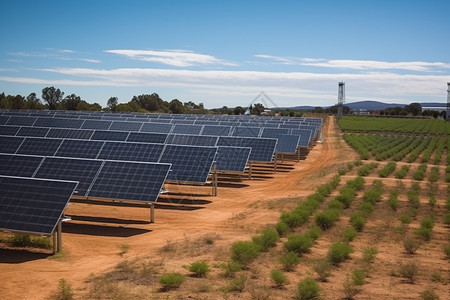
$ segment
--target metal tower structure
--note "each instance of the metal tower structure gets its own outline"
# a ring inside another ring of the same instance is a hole
[[[343,82],[339,82],[338,85],[338,114],[337,118],[339,121],[342,117],[343,111],[343,104],[345,100],[345,83]]]
[[[447,85],[448,85],[447,94],[447,109],[446,120],[449,121],[450,121],[450,82],[448,82]]]

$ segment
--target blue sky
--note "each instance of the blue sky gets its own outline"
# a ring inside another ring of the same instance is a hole
[[[433,0],[425,1],[325,1],[317,0],[277,1],[193,0],[105,1],[101,0],[53,1],[3,0],[0,12],[0,93],[26,96],[33,92],[40,96],[43,88],[49,86],[60,88],[67,95],[74,93],[90,103],[97,102],[104,106],[110,97],[118,97],[120,103],[128,102],[134,95],[158,93],[162,99],[201,102],[208,108],[250,104],[262,90],[279,106],[296,106],[300,105],[327,106],[337,103],[337,88],[339,80],[345,82],[347,103],[369,99],[391,103],[432,102],[446,102],[447,84],[450,80],[450,1]]]

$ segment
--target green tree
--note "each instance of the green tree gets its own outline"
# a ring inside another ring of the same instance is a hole
[[[42,91],[42,97],[47,104],[50,110],[56,110],[58,105],[61,101],[65,93],[60,90],[61,89],[56,89],[56,88],[52,86],[50,87],[45,87]]]
[[[233,112],[235,116],[236,115],[243,115],[245,113],[245,109],[240,106],[236,106],[238,107],[235,107]]]
[[[116,97],[110,97],[107,102],[107,106],[110,110],[114,112],[115,111],[118,104],[118,98]]]
[[[260,115],[263,111],[264,113],[264,108],[263,104],[259,103],[255,103],[257,104],[254,104],[252,109],[250,111],[252,115]]]
[[[26,108],[31,109],[42,109],[43,107],[43,105],[40,100],[37,96],[35,92],[31,93],[26,97]]]
[[[60,106],[61,108],[67,110],[77,110],[77,107],[81,101],[82,101],[80,97],[74,94],[72,94],[67,96],[61,101]]]
[[[132,100],[131,101],[136,103],[142,108],[148,111],[153,112],[159,111],[162,112],[168,112],[169,108],[169,104],[165,101],[162,100],[157,93],[150,94],[152,95],[145,94],[137,96],[133,96]]]
[[[422,107],[420,103],[415,102],[410,104],[406,106],[405,106],[404,110],[408,113],[412,114],[414,116],[420,115],[422,112]]]
[[[185,107],[184,107],[182,102],[181,102],[177,99],[173,99],[169,104],[169,108],[172,113],[177,114],[181,114],[185,112],[186,111]]]

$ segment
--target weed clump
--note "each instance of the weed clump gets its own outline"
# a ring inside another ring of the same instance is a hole
[[[288,241],[284,242],[284,246],[287,251],[292,251],[297,253],[300,255],[309,251],[309,250],[313,245],[314,243],[312,239],[309,235],[303,234],[293,234],[288,237]]]
[[[331,264],[336,265],[337,265],[350,257],[350,255],[353,251],[353,249],[349,244],[340,242],[339,242],[332,244],[328,252],[327,257]]]
[[[303,280],[298,284],[297,291],[295,297],[295,299],[299,300],[303,300],[316,299],[319,297],[320,288],[316,281],[313,279],[308,277]]]
[[[209,266],[207,262],[202,260],[203,261],[199,261],[192,263],[189,267],[189,271],[195,274],[194,275],[194,276],[199,277],[205,277],[208,272],[210,272],[210,270]]]
[[[178,288],[186,279],[184,276],[178,273],[166,273],[161,276],[159,280],[159,283],[163,285],[163,290],[166,291]]]
[[[282,271],[277,269],[273,269],[270,273],[270,276],[276,287],[279,288],[283,287],[285,285],[289,284],[289,280],[286,276]]]
[[[260,250],[259,246],[252,242],[246,241],[239,241],[232,244],[232,254],[231,256],[232,260],[238,262],[241,266],[245,267],[249,264],[255,259],[256,259],[259,254]]]

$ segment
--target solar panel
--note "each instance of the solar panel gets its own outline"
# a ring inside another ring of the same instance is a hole
[[[141,161],[139,162],[158,162],[165,145],[161,144],[138,143],[124,142],[106,142],[98,156],[99,159],[112,160]]]
[[[283,128],[263,128],[263,130],[261,136],[261,137],[270,138],[278,138],[280,135],[285,134],[289,134],[289,129]]]
[[[190,134],[199,135],[203,127],[202,125],[195,125],[179,124],[175,124],[171,133],[178,134]]]
[[[12,115],[7,122],[6,125],[10,125],[27,126],[33,126],[33,125],[37,119],[37,117],[19,116]]]
[[[11,136],[15,136],[19,130],[21,128],[18,126],[13,126],[5,125],[1,125],[0,128],[0,135]]]
[[[1,115],[1,112],[0,114],[0,125],[5,125],[9,119],[9,116],[5,116]]]
[[[235,127],[233,131],[232,137],[233,136],[240,137],[258,137],[260,133],[261,128],[257,127]]]
[[[127,139],[127,142],[134,142],[155,143],[165,143],[165,142],[167,138],[167,134],[163,133],[156,133],[130,132],[130,133]]]
[[[201,134],[203,135],[222,136],[227,136],[230,134],[231,130],[231,126],[222,126],[216,125],[218,126],[212,125],[205,125]]]
[[[113,121],[109,130],[124,131],[139,131],[143,124],[143,122],[139,122],[121,121]]]
[[[105,142],[103,141],[79,140],[73,140],[67,139],[69,140],[64,140],[60,146],[54,156],[66,157],[81,158],[85,158],[96,159],[102,147]]]
[[[282,134],[278,136],[278,142],[276,147],[276,151],[280,153],[296,153],[299,142],[300,136],[298,135],[294,135]]]
[[[251,152],[251,148],[247,147],[219,147],[216,156],[216,160],[215,158],[216,164],[215,168],[217,171],[230,172],[244,172],[248,160]]]
[[[119,131],[111,131],[95,130],[93,136],[92,134],[91,140],[95,140],[112,141],[124,141],[128,138],[129,132]]]
[[[92,120],[86,119],[83,124],[82,123],[81,129],[85,129],[102,130],[108,130],[110,127],[112,123],[112,121],[102,120]]]
[[[201,147],[193,146],[171,145],[166,145],[160,160],[161,163],[171,163],[172,165],[171,172],[169,172],[168,179],[176,181],[195,182],[206,182],[214,160],[217,149],[216,147]]]
[[[24,138],[22,137],[8,136],[0,136],[0,153],[16,153],[20,146],[24,140]]]
[[[292,129],[291,134],[300,135],[299,146],[302,147],[308,147],[310,143],[312,135],[312,130],[308,129]]]
[[[250,147],[252,150],[250,156],[249,161],[268,162],[271,162],[274,154],[277,142],[277,139],[261,138],[257,138],[235,137],[219,137],[218,141],[217,146],[225,146],[246,147]]]
[[[74,190],[77,186],[77,182],[47,180],[43,180],[27,178],[0,176],[0,214],[0,228],[13,231],[51,235],[60,219]]]
[[[211,136],[193,135],[173,134],[169,134],[166,141],[166,144],[187,145],[200,146],[215,146],[217,142],[218,137],[216,136]]]
[[[48,156],[53,156],[62,142],[63,141],[59,139],[37,138],[31,137],[27,137],[23,142],[16,153],[19,154],[37,155]]]
[[[163,133],[167,133],[171,132],[173,125],[169,123],[156,123],[150,122],[148,123],[144,123],[141,128],[140,132]]]
[[[11,176],[28,177],[32,177],[35,171],[43,159],[43,157],[35,156],[18,155],[10,154],[0,154],[0,175]]]
[[[20,127],[20,128],[16,135],[19,136],[39,137],[45,137],[47,134],[49,130],[49,128],[39,127],[34,127],[22,126],[24,127]]]
[[[128,200],[135,200],[149,202],[156,202],[159,194],[170,168],[170,164],[142,163],[134,162],[106,161],[96,179],[91,189],[88,194],[89,197],[97,197]]]
[[[85,196],[100,168],[103,162],[100,160],[92,160],[71,158],[51,157],[46,157],[42,164],[37,171],[34,177],[38,178],[57,179],[62,180],[77,181],[79,182],[76,195]]]
[[[46,127],[67,128],[73,128],[78,129],[80,128],[84,121],[79,119],[63,118],[57,118],[39,117],[36,121],[33,126]]]
[[[94,130],[71,129],[54,128],[50,128],[49,133],[48,131],[47,137],[54,138],[62,138],[79,139],[83,140],[90,139],[94,132]]]

